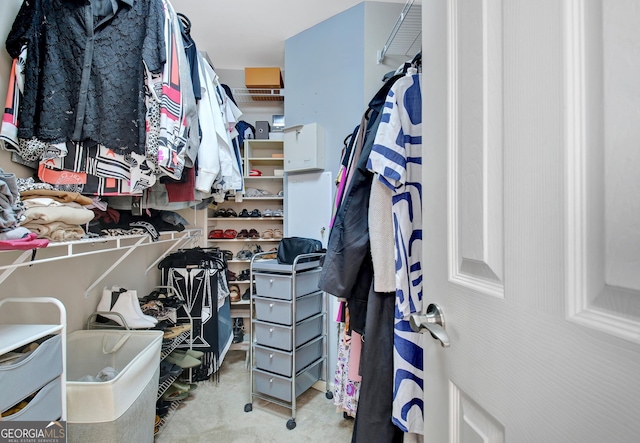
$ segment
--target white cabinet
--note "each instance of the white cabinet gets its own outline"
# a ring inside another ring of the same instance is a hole
[[[8,303],[37,304],[54,304],[59,312],[59,322],[52,324],[0,324],[0,357],[7,357],[12,352],[16,353],[14,360],[9,360],[8,364],[0,366],[0,411],[7,411],[22,401],[29,402],[16,412],[3,418],[3,420],[42,421],[66,420],[67,411],[66,406],[66,312],[64,306],[59,300],[48,297],[32,297],[28,298],[7,298],[0,301],[0,310]],[[39,345],[33,349],[20,351],[23,347],[37,341]]]
[[[293,126],[284,129],[284,155],[285,159],[284,168],[285,172],[299,172],[325,169],[325,148],[324,131],[323,127],[314,122],[310,124]]]

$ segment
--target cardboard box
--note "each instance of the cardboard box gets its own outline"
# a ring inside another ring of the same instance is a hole
[[[284,87],[284,85],[281,73],[280,68],[276,67],[247,67],[245,70],[245,87],[250,88],[275,89],[279,89]]]

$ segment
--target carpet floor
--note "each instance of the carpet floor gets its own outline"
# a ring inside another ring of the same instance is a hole
[[[296,427],[290,431],[286,427],[286,423],[291,417],[291,409],[258,399],[254,399],[252,412],[244,412],[244,406],[249,402],[250,390],[249,384],[250,374],[245,368],[245,353],[240,351],[229,351],[221,367],[219,384],[214,381],[200,382],[189,398],[181,403],[180,407],[167,417],[165,425],[155,439],[156,443],[217,443],[249,442],[272,443],[295,442],[319,442],[350,443],[354,420],[344,418],[342,412],[337,412],[332,400],[326,398],[325,393],[311,388],[297,398],[296,417]]]

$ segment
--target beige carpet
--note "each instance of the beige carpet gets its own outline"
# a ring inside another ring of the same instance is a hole
[[[244,352],[232,351],[227,354],[220,371],[220,384],[210,381],[200,382],[191,399],[186,401],[169,417],[165,426],[156,438],[156,443],[214,443],[251,442],[270,443],[293,442],[321,442],[350,443],[353,426],[353,420],[343,418],[343,414],[337,412],[332,400],[327,399],[324,393],[312,388],[298,397],[296,412],[296,427],[292,430],[286,429],[286,423],[291,417],[291,410],[259,399],[254,399],[252,412],[244,412],[244,407],[249,401],[249,373],[244,366]]]

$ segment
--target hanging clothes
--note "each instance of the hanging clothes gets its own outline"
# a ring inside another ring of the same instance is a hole
[[[363,136],[363,144],[359,161],[351,161],[352,177],[336,215],[335,221],[330,233],[324,262],[319,282],[319,288],[337,297],[348,299],[352,329],[364,335],[369,287],[373,277],[373,265],[371,260],[368,229],[368,207],[371,184],[373,175],[366,167],[368,158],[381,117],[387,94],[392,86],[403,75],[397,75],[388,81],[376,94],[369,104],[369,109],[365,112],[366,126],[360,126],[360,131],[366,130]]]
[[[394,369],[393,422],[405,432],[422,434],[424,430],[423,376],[423,350],[424,335],[413,332],[409,324],[409,314],[422,312],[422,190],[421,179],[422,157],[422,122],[421,75],[414,70],[395,83],[388,93],[383,115],[367,164],[369,170],[378,174],[378,179],[392,191],[392,207],[394,224],[396,280],[393,352]]]
[[[140,124],[145,118],[143,59],[150,72],[161,72],[164,62],[163,17],[162,6],[159,1],[138,1],[128,0],[93,2],[84,2],[57,0],[33,0],[23,2],[6,41],[7,52],[16,59],[25,43],[29,52],[26,61],[24,98],[20,106],[18,137],[24,139],[34,138],[50,143],[91,140],[102,144],[118,153],[133,152],[144,155],[145,139],[145,126]]]
[[[203,192],[214,192],[214,198],[222,201],[227,190],[242,189],[241,172],[232,140],[238,134],[234,127],[242,113],[227,96],[220,84],[218,76],[213,69],[200,54],[199,59],[202,90],[202,98],[199,105],[200,126],[202,133],[202,137],[198,154],[198,168],[196,180],[196,189]]]

